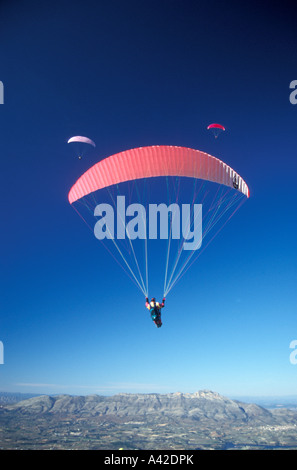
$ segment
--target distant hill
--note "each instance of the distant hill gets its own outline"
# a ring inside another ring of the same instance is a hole
[[[101,396],[97,395],[79,396],[64,395],[50,396],[46,395],[33,397],[18,402],[0,406],[0,449],[172,449],[176,450],[191,449],[285,449],[297,449],[297,414],[296,410],[280,409],[269,410],[257,405],[230,399],[211,391],[204,390],[193,393],[151,394],[119,394],[112,396]]]
[[[0,390],[0,406],[3,405],[16,403],[30,398],[40,396],[37,394],[24,393],[12,392],[1,392]]]
[[[244,403],[224,397],[212,391],[201,391],[194,393],[150,394],[119,394],[107,397],[98,395],[80,396],[63,395],[51,396],[44,395],[31,398],[6,406],[5,409],[23,414],[41,414],[48,413],[52,415],[61,414],[65,415],[96,416],[139,417],[165,417],[173,419],[189,419],[198,421],[218,422],[265,424],[275,424],[286,423],[291,420],[293,415],[296,419],[297,414],[288,410],[268,410],[258,405],[248,403]]]

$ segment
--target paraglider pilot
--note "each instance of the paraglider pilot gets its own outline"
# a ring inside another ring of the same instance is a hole
[[[148,298],[146,296],[146,302],[145,306],[150,312],[151,317],[154,322],[158,328],[162,326],[161,315],[161,309],[164,308],[165,304],[165,297],[163,298],[162,303],[156,302],[156,300],[153,296],[150,303]]]

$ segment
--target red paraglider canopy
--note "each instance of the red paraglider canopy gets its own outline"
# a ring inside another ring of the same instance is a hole
[[[207,127],[208,131],[210,129],[220,129],[224,131],[225,131],[225,127],[219,124],[215,123],[211,124]]]
[[[243,179],[229,166],[220,160],[206,153],[189,148],[173,146],[151,146],[149,147],[142,147],[125,151],[111,156],[100,161],[93,166],[82,175],[73,186],[70,191],[68,197],[70,204],[87,195],[93,192],[106,187],[128,181],[146,178],[164,176],[175,176],[195,178],[211,181],[234,188],[249,198],[249,188]]]

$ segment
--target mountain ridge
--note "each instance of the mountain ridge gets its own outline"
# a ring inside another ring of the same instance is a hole
[[[3,406],[4,410],[24,415],[36,415],[40,414],[61,415],[100,416],[110,416],[132,418],[139,417],[148,418],[160,416],[170,419],[186,419],[198,421],[210,421],[214,422],[223,421],[235,423],[274,424],[287,423],[294,415],[296,419],[297,413],[281,410],[268,410],[256,404],[245,403],[225,397],[210,390],[203,390],[193,393],[185,393],[179,392],[164,394],[153,393],[145,394],[120,393],[112,396],[92,395],[79,396],[63,394],[54,396],[44,395],[27,399],[14,404]]]
[[[176,450],[195,449],[230,449],[297,448],[297,410],[283,409],[268,410],[258,405],[230,399],[209,390],[203,390],[193,393],[184,393],[178,392],[167,394],[152,393],[148,394],[135,394],[121,393],[113,396],[89,395],[84,396],[64,395],[43,395],[27,399],[14,404],[0,405],[0,449],[172,449]]]

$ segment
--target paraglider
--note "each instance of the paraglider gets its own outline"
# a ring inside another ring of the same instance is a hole
[[[80,176],[69,192],[68,197],[69,202],[86,223],[89,228],[146,298],[146,306],[151,312],[151,317],[159,328],[162,324],[160,313],[164,305],[165,298],[185,274],[216,235],[231,218],[250,195],[248,186],[241,176],[221,160],[204,152],[190,148],[164,145],[157,145],[126,150],[100,160]],[[160,287],[163,282],[163,302],[158,305],[155,298],[148,302],[149,290],[157,291]],[[195,238],[197,232],[197,242],[186,248]],[[151,218],[151,213],[159,216]],[[200,227],[202,235],[199,239]],[[111,204],[106,203],[107,197]],[[157,219],[157,224],[152,224]]]
[[[211,130],[211,131],[216,139],[217,138],[221,132],[225,131],[225,127],[220,124],[214,123],[212,124],[210,124],[207,128],[207,130]]]
[[[75,154],[77,155],[78,159],[82,159],[83,155],[88,151],[89,146],[96,147],[95,143],[90,139],[86,137],[82,136],[74,136],[69,139],[67,143],[72,144],[75,150]]]
[[[153,296],[150,303],[148,297],[146,297],[146,301],[145,305],[146,307],[150,312],[151,318],[157,327],[158,328],[162,327],[161,313],[161,309],[164,308],[165,304],[165,297],[163,298],[162,303],[156,302],[156,300]]]
[[[68,199],[71,204],[85,196],[100,189],[121,183],[146,178],[165,176],[174,176],[195,178],[205,180],[213,181],[226,186],[233,187],[233,179],[235,175],[235,171],[219,159],[201,151],[183,147],[165,146],[160,146],[142,147],[121,152],[101,160],[84,173],[71,188],[68,195]],[[238,190],[249,198],[249,190],[247,185],[242,178],[238,174]]]

